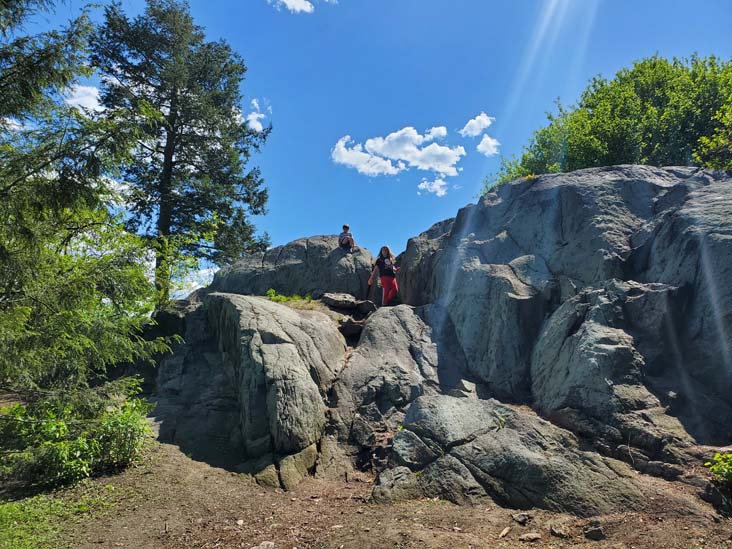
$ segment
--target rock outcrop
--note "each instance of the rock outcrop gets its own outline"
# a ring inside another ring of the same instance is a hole
[[[494,400],[477,400],[444,396],[426,397],[420,398],[410,407],[401,430],[394,439],[394,458],[398,466],[382,474],[374,493],[377,500],[391,500],[414,496],[437,497],[459,503],[478,503],[489,500],[508,507],[526,509],[534,507],[583,515],[589,515],[641,507],[642,493],[628,465],[581,450],[574,436],[529,412],[514,410]]]
[[[319,297],[326,292],[347,293],[360,298],[365,298],[368,290],[367,283],[372,265],[372,258],[367,249],[360,248],[351,254],[338,247],[338,236],[314,236],[294,241],[286,245],[273,248],[262,254],[249,256],[217,272],[209,290],[214,291],[250,295],[264,295],[270,287],[281,294]]]
[[[162,365],[159,382],[161,438],[179,443],[196,457],[226,459],[241,470],[257,472],[271,465],[289,464],[288,480],[281,483],[292,486],[299,461],[291,457],[306,451],[305,470],[314,467],[313,448],[320,439],[326,423],[324,397],[343,365],[346,347],[343,338],[328,316],[312,311],[297,311],[263,298],[214,293],[207,296],[196,312],[197,317],[187,329],[187,344]]]
[[[516,508],[535,507],[584,515],[644,507],[648,499],[636,472],[703,485],[693,471],[709,445],[732,444],[732,284],[732,177],[696,169],[617,166],[519,180],[503,185],[407,243],[399,276],[403,305],[373,311],[364,300],[371,259],[367,251],[343,254],[334,236],[303,239],[244,260],[218,274],[200,302],[180,305],[171,325],[186,327],[186,343],[161,365],[159,377],[161,436],[212,462],[226,455],[231,468],[251,473],[258,482],[290,488],[309,472],[332,478],[366,466],[380,475],[373,497],[384,500],[434,496],[460,503],[494,502]],[[270,287],[283,294],[324,296],[320,306],[333,308],[330,316],[273,303],[259,297]],[[358,320],[348,319],[348,311],[360,311]]]

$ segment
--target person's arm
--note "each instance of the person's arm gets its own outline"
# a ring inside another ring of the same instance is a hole
[[[370,287],[373,283],[376,272],[378,268],[375,264],[371,272],[370,276],[368,280],[368,284]]]

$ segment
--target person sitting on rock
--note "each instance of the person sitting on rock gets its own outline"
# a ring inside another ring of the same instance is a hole
[[[344,224],[342,228],[343,232],[339,236],[339,245],[342,249],[348,253],[350,253],[358,249],[355,244],[352,234],[350,232],[350,228],[348,224]]]
[[[396,276],[400,269],[396,264],[395,257],[388,246],[382,246],[368,282],[369,286],[371,286],[377,271],[379,275],[383,293],[382,300],[382,306],[388,306],[398,293],[398,288]]]

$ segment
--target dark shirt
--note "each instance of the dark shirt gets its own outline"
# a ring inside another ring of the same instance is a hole
[[[377,267],[379,272],[379,276],[384,276],[394,278],[396,277],[395,265],[387,258],[379,257],[376,262]]]

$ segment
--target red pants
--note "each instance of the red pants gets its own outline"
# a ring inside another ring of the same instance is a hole
[[[398,287],[396,277],[382,276],[381,275],[380,280],[383,292],[382,301],[382,306],[388,305],[397,295],[398,291]]]

